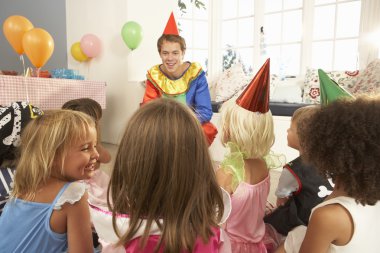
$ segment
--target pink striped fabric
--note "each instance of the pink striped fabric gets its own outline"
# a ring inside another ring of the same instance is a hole
[[[25,101],[29,100],[30,103],[44,110],[55,109],[59,109],[68,100],[86,97],[93,99],[99,103],[104,110],[106,107],[106,83],[102,81],[74,80],[70,79],[39,78],[33,77],[14,76],[0,75],[0,104],[4,105],[8,105],[15,101]]]

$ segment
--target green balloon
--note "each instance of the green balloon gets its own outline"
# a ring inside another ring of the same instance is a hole
[[[129,49],[133,50],[137,48],[141,42],[143,37],[142,28],[138,23],[133,21],[129,21],[123,25],[121,32],[121,35],[124,41],[125,42]]]

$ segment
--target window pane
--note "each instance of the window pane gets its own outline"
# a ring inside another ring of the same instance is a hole
[[[299,41],[301,40],[302,28],[302,13],[301,9],[296,11],[292,11],[286,12],[284,13],[283,24],[283,42],[292,42]]]
[[[265,0],[265,13],[276,11],[278,11],[282,10],[282,0]]]
[[[193,50],[191,49],[186,49],[186,50],[184,58],[185,61],[192,61],[190,62],[194,61]]]
[[[237,50],[237,55],[240,62],[242,63],[244,72],[248,75],[252,74],[253,70],[253,48],[248,48],[246,49],[241,49]]]
[[[193,50],[193,57],[192,61],[193,61],[197,62],[201,64],[204,71],[207,72],[208,66],[208,50]]]
[[[230,48],[228,48],[222,52],[223,58],[222,65],[223,63],[223,70],[229,69],[232,65],[236,63],[238,59],[237,58],[237,54],[235,50]]]
[[[223,5],[222,10],[223,8],[222,15],[222,19],[227,19],[232,18],[237,16],[237,2],[236,0],[230,1],[232,0],[223,0]]]
[[[179,24],[180,34],[186,41],[187,48],[188,47],[193,47],[192,38],[193,38],[192,27],[192,22],[188,20],[180,20]]]
[[[282,46],[282,56],[280,64],[280,72],[281,70],[283,75],[299,75],[300,71],[301,48],[301,45],[302,44],[299,43],[295,44]]]
[[[336,41],[335,50],[335,59],[334,70],[356,70],[358,67],[357,63],[358,49],[358,41],[357,39],[354,39],[350,40],[346,40]]]
[[[325,4],[330,3],[334,3],[337,1],[333,0],[313,0],[315,1],[315,5]]]
[[[208,48],[208,22],[206,21],[195,21],[194,24],[194,31],[196,31],[196,38],[194,41],[194,46],[192,47],[199,48]]]
[[[253,15],[254,13],[254,0],[239,0],[239,11],[238,15],[241,16],[246,16]]]
[[[333,38],[334,34],[335,12],[335,5],[331,6],[315,7],[314,17],[313,36],[314,39],[329,39]]]
[[[284,9],[287,10],[285,9],[290,9],[299,8],[303,6],[303,1],[301,0],[284,0]]]
[[[339,4],[338,6],[337,23],[337,37],[339,38],[343,37],[358,36],[359,32],[360,16],[360,9],[361,5],[360,2],[348,2],[350,3]]]
[[[282,28],[281,21],[281,14],[268,14],[270,15],[265,15],[265,23],[264,30],[266,37],[266,42],[269,44],[277,43],[281,42],[281,26]]]
[[[327,42],[314,42],[312,46],[312,67],[315,68],[319,68],[328,71],[332,70],[332,65],[333,47],[333,43],[334,42],[331,41]]]
[[[273,74],[277,74],[277,76],[280,72],[280,67],[279,69],[281,59],[280,58],[281,53],[280,46],[268,46],[267,49],[267,54],[269,59],[270,57],[270,73]]]
[[[178,13],[181,15],[177,17],[188,18],[192,18],[193,12],[193,5],[190,1],[186,0],[182,0],[182,3],[185,4],[186,8],[182,10],[183,11]]]
[[[192,2],[191,4],[195,7],[193,8],[194,12],[194,18],[198,19],[202,19],[207,20],[208,18],[208,0],[202,0],[202,1],[205,5],[203,9],[203,7],[197,8]]]
[[[224,47],[228,45],[232,46],[236,46],[237,34],[237,22],[234,20],[230,21],[226,21],[222,22],[222,47]]]
[[[252,46],[254,43],[254,19],[252,18],[243,18],[245,19],[240,19],[238,22],[238,46]]]

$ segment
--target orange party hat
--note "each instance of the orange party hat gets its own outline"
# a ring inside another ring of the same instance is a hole
[[[164,30],[163,34],[167,34],[167,35],[171,34],[174,35],[179,35],[179,32],[177,27],[176,20],[175,20],[173,12],[171,12],[171,14]]]
[[[270,76],[270,60],[269,57],[254,77],[250,83],[236,101],[238,105],[247,110],[254,112],[266,113],[269,109],[269,98]]]

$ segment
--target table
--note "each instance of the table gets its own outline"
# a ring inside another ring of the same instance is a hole
[[[32,104],[39,107],[44,110],[55,109],[59,109],[68,100],[86,97],[93,99],[99,103],[104,110],[106,107],[106,82],[102,81],[77,80],[67,79],[43,78],[16,76],[0,75],[0,105],[8,105],[15,101],[28,101]]]

